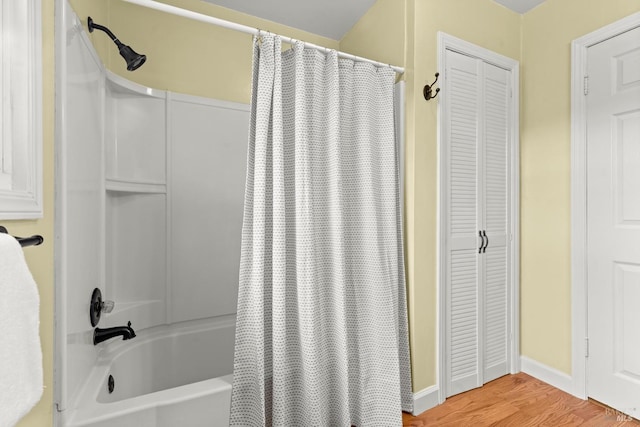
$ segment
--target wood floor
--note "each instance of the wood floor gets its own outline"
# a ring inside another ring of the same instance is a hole
[[[531,426],[592,426],[596,427],[621,426],[640,426],[639,422],[593,401],[584,401],[559,390],[524,373],[508,375],[491,382],[480,388],[451,397],[445,403],[414,417],[408,414],[403,414],[403,427],[440,426],[514,426],[518,427]]]

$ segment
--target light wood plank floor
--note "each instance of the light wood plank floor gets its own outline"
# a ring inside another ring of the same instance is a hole
[[[403,414],[403,427],[449,426],[513,426],[517,427],[534,426],[590,426],[597,427],[620,426],[630,427],[640,426],[640,422],[636,420],[627,420],[627,416],[590,400],[584,401],[561,391],[524,373],[508,375],[491,382],[480,388],[451,397],[445,403],[414,417],[408,414]]]

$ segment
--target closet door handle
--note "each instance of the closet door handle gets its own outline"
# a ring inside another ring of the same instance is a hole
[[[482,253],[482,251],[484,244],[485,241],[481,230],[479,230],[479,236],[481,239],[481,243],[479,248],[479,252],[477,253]]]
[[[482,252],[485,253],[489,243],[489,240],[486,234],[486,232],[487,231],[483,230],[483,237],[486,241],[484,247],[482,248]]]

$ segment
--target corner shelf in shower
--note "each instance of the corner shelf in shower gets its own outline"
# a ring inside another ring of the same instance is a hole
[[[128,80],[107,70],[106,75],[105,132],[104,149],[105,155],[106,187],[107,191],[126,193],[166,193],[167,132],[166,125],[167,108],[166,103],[167,95],[166,91],[150,88]]]
[[[105,189],[110,192],[115,192],[139,194],[166,194],[166,184],[160,183],[141,182],[112,179],[105,179]]]

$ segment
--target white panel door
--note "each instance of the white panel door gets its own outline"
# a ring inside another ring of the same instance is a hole
[[[587,175],[588,319],[589,355],[587,360],[589,396],[629,415],[640,419],[640,27],[588,48],[589,91],[587,101]]]
[[[446,395],[451,396],[474,388],[508,373],[509,299],[509,267],[510,263],[508,231],[510,226],[509,211],[509,195],[510,91],[511,72],[479,59],[448,50],[446,54],[444,93],[447,98],[445,105],[447,121],[445,133],[446,154],[445,177],[448,183],[448,191],[444,199],[448,210],[442,225],[447,229],[446,276]]]
[[[473,58],[447,50],[446,57],[445,93],[448,97],[448,119],[447,129],[449,194],[447,223],[448,237],[446,300],[447,308],[447,397],[482,385],[481,370],[483,355],[480,348],[480,333],[482,329],[480,312],[481,304],[480,279],[482,275],[478,252],[481,245],[479,234],[482,222],[480,204],[481,195],[479,189],[480,172],[478,163],[479,113],[481,101],[480,62]]]

